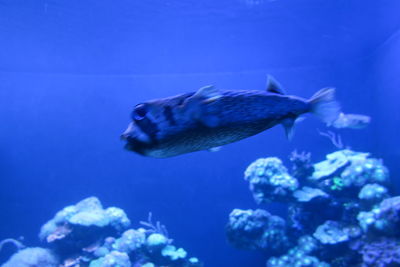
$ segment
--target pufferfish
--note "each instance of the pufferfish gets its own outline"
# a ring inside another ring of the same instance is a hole
[[[127,142],[125,148],[143,155],[158,158],[165,158],[202,150],[215,151],[220,147],[260,133],[278,124],[282,124],[289,140],[292,136],[295,122],[303,114],[310,112],[320,117],[322,121],[329,124],[336,120],[340,112],[340,107],[334,97],[335,89],[331,88],[324,88],[313,95],[309,100],[296,96],[286,95],[278,82],[268,75],[267,90],[219,90],[212,86],[205,86],[194,92],[186,93],[175,96],[153,100],[138,104],[134,108],[132,114],[132,120],[127,129],[120,137]]]

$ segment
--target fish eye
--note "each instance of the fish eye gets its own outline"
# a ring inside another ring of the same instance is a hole
[[[132,116],[134,120],[141,120],[145,117],[147,113],[147,109],[145,105],[143,104],[139,104],[135,106]]]

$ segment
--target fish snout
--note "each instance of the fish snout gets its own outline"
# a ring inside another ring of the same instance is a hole
[[[121,134],[120,137],[121,140],[127,141],[129,137],[129,135],[124,132],[124,133]]]
[[[141,127],[137,127],[133,122],[129,124],[127,129],[120,135],[120,139],[129,142],[135,142],[150,143],[151,141],[150,137],[139,128]]]
[[[132,135],[134,131],[134,126],[132,122],[128,125],[128,126],[126,130],[120,135],[120,139],[123,140],[128,141],[128,140]]]

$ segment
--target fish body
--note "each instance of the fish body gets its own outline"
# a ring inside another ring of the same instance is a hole
[[[284,95],[278,83],[270,77],[267,91],[255,90],[218,90],[211,86],[204,87],[195,92],[183,94],[167,98],[153,100],[137,105],[132,114],[132,121],[121,137],[127,141],[126,148],[143,155],[160,158],[169,157],[201,150],[214,150],[218,147],[252,136],[268,129],[278,124],[282,124],[286,130],[287,136],[291,137],[295,120],[301,115],[308,112],[318,113],[328,121],[333,121],[338,115],[338,107],[333,98],[334,89],[323,89],[309,100],[294,96]]]
[[[333,127],[338,128],[362,129],[368,126],[371,120],[372,119],[368,116],[359,114],[350,114],[340,113],[338,117],[332,124]]]

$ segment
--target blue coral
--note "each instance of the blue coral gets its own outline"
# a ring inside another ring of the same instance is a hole
[[[146,240],[146,235],[144,229],[140,229],[136,230],[134,229],[130,229],[126,231],[125,231],[120,238],[116,239],[114,243],[112,245],[112,249],[114,249],[118,251],[127,253],[131,253],[131,252],[141,248],[145,244]]]
[[[309,202],[316,199],[317,198],[328,198],[329,196],[328,194],[321,190],[317,188],[306,187],[306,186],[294,192],[293,195],[296,199],[297,201],[302,202]]]
[[[169,257],[171,261],[175,261],[181,259],[185,259],[187,255],[187,252],[182,248],[176,248],[176,247],[172,245],[168,245],[164,247],[161,252],[162,256],[167,257]]]
[[[344,187],[361,187],[368,183],[372,183],[387,184],[389,181],[389,174],[387,168],[383,165],[381,160],[376,159],[372,158],[360,158],[362,159],[352,160],[351,165],[349,166],[342,172],[341,177],[343,181]]]
[[[305,266],[318,267],[327,267],[331,266],[328,263],[321,261],[316,257],[311,255],[314,251],[318,249],[318,242],[313,237],[309,236],[303,236],[299,238],[297,246],[289,250],[288,253],[279,257],[271,257],[267,262],[267,267],[281,267],[292,266],[301,267]]]
[[[130,224],[130,221],[122,209],[111,207],[104,210],[99,200],[95,197],[90,197],[81,201],[73,206],[69,206],[60,211],[49,221],[44,225],[42,227],[39,235],[40,239],[45,240],[50,243],[66,238],[68,236],[73,236],[81,241],[87,237],[91,238],[85,233],[89,232],[89,227],[93,231],[109,233],[110,232],[118,233],[128,228]]]
[[[314,173],[314,167],[311,161],[311,153],[309,153],[303,152],[299,153],[295,150],[290,154],[289,158],[292,164],[292,172],[293,176],[297,178],[300,181],[304,181]]]
[[[325,245],[331,245],[340,243],[348,241],[350,238],[347,232],[343,226],[338,222],[334,221],[326,221],[326,222],[318,227],[317,228],[313,235],[319,242]]]
[[[257,203],[267,203],[273,201],[286,201],[292,197],[292,193],[298,188],[298,183],[297,179],[291,176],[288,172],[287,168],[285,167],[280,159],[273,157],[268,158],[261,158],[249,165],[245,172],[245,178],[248,182],[254,198]]]
[[[366,159],[369,153],[362,153],[356,152],[346,149],[344,150],[340,150],[330,154],[326,155],[326,160],[318,163],[314,164],[314,172],[310,178],[314,180],[319,180],[327,178],[333,176],[341,171],[353,161]]]
[[[47,267],[58,267],[60,263],[57,255],[52,251],[47,249],[35,247],[36,248],[27,248],[20,251],[12,256],[7,262],[2,265],[2,267],[30,267],[34,266]]]
[[[385,187],[381,185],[375,183],[373,184],[367,184],[361,188],[361,189],[358,195],[359,199],[366,202],[371,203],[375,203],[379,202],[385,198],[388,197],[388,189]]]
[[[360,225],[366,232],[373,230],[378,231],[386,235],[396,235],[400,234],[400,196],[384,199],[381,203],[370,211],[366,212],[360,212],[357,217]]]
[[[161,234],[157,233],[151,233],[147,238],[146,243],[145,241],[146,246],[149,251],[160,251],[164,248],[170,243],[168,239],[168,238]]]
[[[131,263],[129,257],[126,253],[115,251],[113,251],[103,257],[99,258],[95,260],[91,261],[89,267],[131,267]]]
[[[288,226],[280,216],[276,225],[268,223],[274,221],[274,216],[264,210],[234,210],[230,215],[227,231],[228,241],[237,248],[264,250],[267,256],[273,256],[267,262],[267,266],[332,266],[336,267],[355,266],[400,266],[400,196],[391,198],[387,186],[390,186],[389,172],[380,159],[370,158],[370,154],[344,149],[327,155],[326,160],[312,165],[309,153],[293,153],[291,158],[293,165],[293,176],[289,174],[286,168],[278,158],[262,158],[252,163],[245,172],[245,179],[249,182],[251,191],[257,204],[272,202],[286,202],[288,209]],[[269,240],[267,232],[274,233],[279,232],[283,233],[277,240],[285,240],[277,251],[271,244],[273,239]],[[357,243],[363,244],[359,249],[349,250]],[[297,246],[289,248],[297,238]]]
[[[362,257],[362,262],[359,266],[366,267],[377,267],[396,266],[400,266],[400,242],[398,239],[381,237],[377,240],[371,242],[367,241],[361,241],[361,244],[357,251]]]
[[[229,242],[235,247],[249,249],[261,249],[267,251],[272,254],[279,253],[288,248],[289,242],[286,231],[286,225],[285,220],[277,216],[274,216],[264,210],[259,209],[255,210],[246,210],[234,209],[229,216],[229,222],[226,228],[227,237]]]
[[[115,267],[148,266],[201,267],[203,263],[194,257],[188,257],[188,253],[182,248],[178,248],[172,244],[173,240],[168,238],[166,228],[159,222],[153,225],[150,214],[148,222],[139,222],[146,228],[128,229],[130,222],[123,210],[115,207],[104,209],[97,197],[91,197],[81,201],[75,205],[67,206],[59,212],[41,228],[40,237],[44,243],[53,249],[35,248],[29,248],[22,250],[11,257],[3,266],[8,267],[27,267],[36,266],[51,267],[66,266]]]

